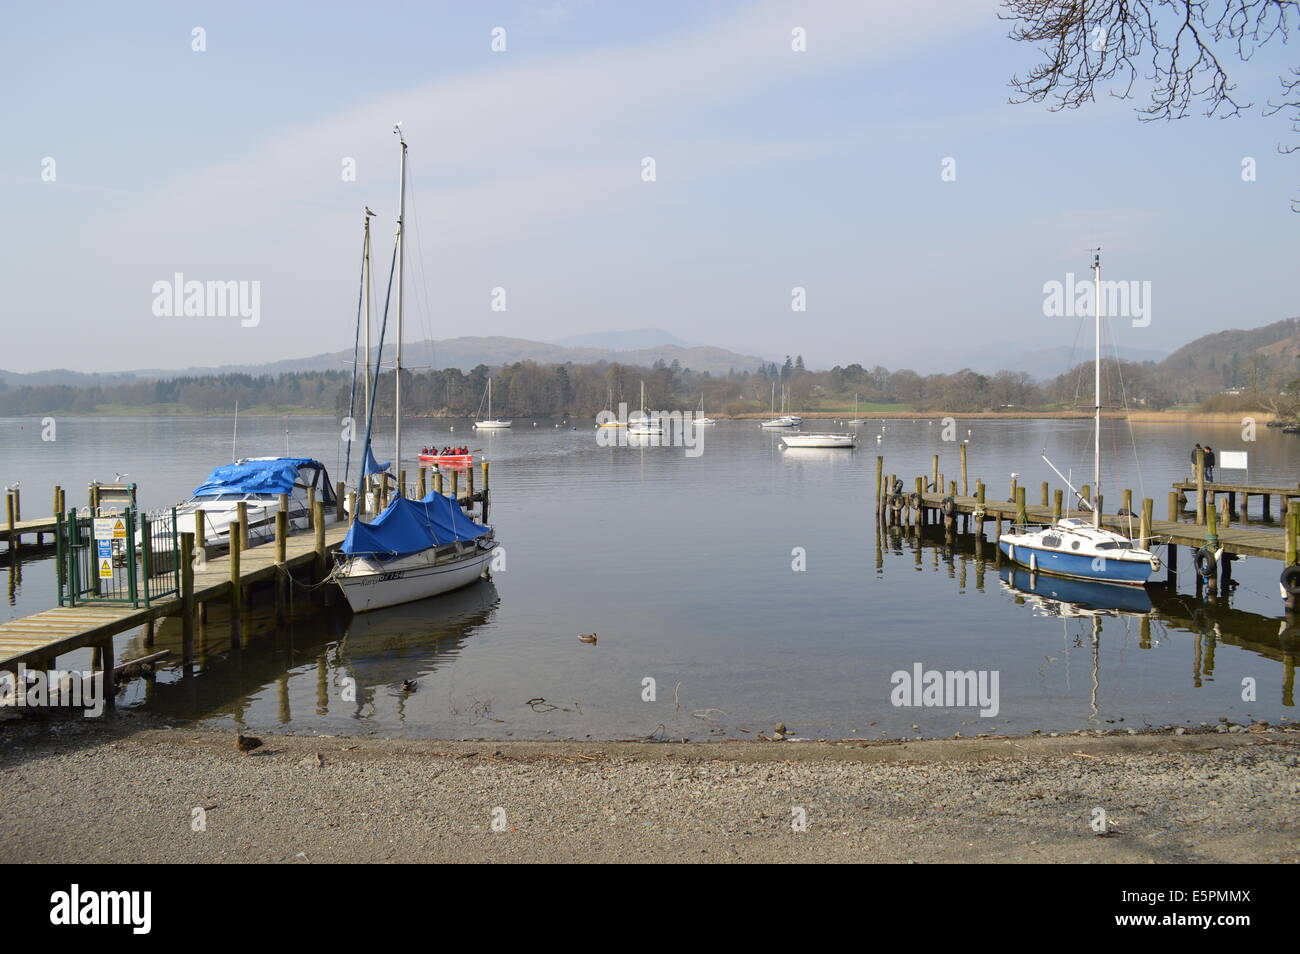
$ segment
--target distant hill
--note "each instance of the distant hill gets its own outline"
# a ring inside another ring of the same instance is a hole
[[[673,345],[685,348],[694,347],[693,343],[685,341],[669,332],[659,329],[648,328],[622,331],[607,331],[595,332],[555,339],[554,344],[570,347],[594,348],[612,350],[633,350],[652,349],[665,345]]]
[[[1300,317],[1286,319],[1255,329],[1234,329],[1203,336],[1176,350],[1157,367],[1170,380],[1178,381],[1184,392],[1183,400],[1200,400],[1229,388],[1279,388],[1300,377]]]
[[[675,359],[685,368],[716,374],[757,369],[762,359],[716,347],[669,344],[626,350],[603,347],[577,347],[518,338],[469,336],[450,339],[404,343],[403,365],[412,369],[457,368],[467,371],[480,364],[496,367],[528,360],[542,364],[617,362],[623,364],[649,367],[660,359],[670,365]],[[136,376],[146,378],[170,378],[185,375],[244,373],[277,375],[291,372],[337,370],[352,366],[352,352],[348,350],[254,365],[232,365],[213,367],[193,367],[180,370],[151,369],[134,372]]]

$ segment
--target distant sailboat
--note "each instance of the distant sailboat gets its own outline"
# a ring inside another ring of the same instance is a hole
[[[648,414],[645,407],[645,394],[644,381],[642,380],[640,386],[640,409],[636,417],[629,422],[628,435],[643,436],[659,435],[663,433],[662,424],[660,420]]]
[[[497,419],[492,417],[492,377],[488,377],[486,396],[487,402],[487,419],[474,422],[474,427],[480,429],[499,429],[510,428],[513,421]]]
[[[705,416],[704,407],[704,395],[702,392],[698,415],[694,419],[694,423],[698,425],[712,425],[717,423],[716,420]]]

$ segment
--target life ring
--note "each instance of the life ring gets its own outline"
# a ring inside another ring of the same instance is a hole
[[[1284,568],[1280,577],[1280,584],[1285,593],[1291,597],[1300,597],[1300,565],[1291,565]]]
[[[909,495],[908,499],[913,509],[920,509],[923,503],[923,496],[918,492],[914,491]]]
[[[1212,575],[1215,563],[1214,558],[1210,551],[1206,547],[1201,547],[1195,551],[1194,558],[1194,563],[1198,574],[1203,578],[1207,579]]]
[[[941,509],[943,514],[950,517],[954,515],[957,510],[954,498],[951,496],[945,496],[941,503]]]

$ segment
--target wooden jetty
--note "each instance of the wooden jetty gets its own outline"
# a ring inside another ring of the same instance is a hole
[[[330,554],[341,545],[350,526],[347,514],[364,515],[358,505],[358,492],[339,493],[336,506],[328,512],[321,501],[311,501],[311,527],[303,533],[289,534],[286,505],[276,514],[275,538],[257,546],[247,547],[247,518],[231,523],[229,550],[222,555],[211,555],[200,534],[180,532],[178,545],[180,590],[150,601],[144,606],[79,601],[40,612],[25,618],[0,623],[0,670],[53,668],[57,656],[90,646],[95,648],[95,670],[113,670],[113,636],[146,626],[145,646],[150,646],[157,619],[179,616],[183,629],[183,665],[194,660],[194,622],[206,619],[206,604],[213,600],[229,601],[232,647],[240,648],[241,615],[246,590],[255,584],[274,580],[278,607],[296,570],[313,583],[327,579]],[[466,471],[463,491],[458,473],[452,471],[450,493],[466,511],[479,504],[479,519],[486,522],[489,504],[488,462],[482,462],[483,488],[474,490],[474,470]],[[378,504],[386,505],[391,483],[377,480],[371,490]],[[421,468],[415,488],[407,484],[405,471],[400,476],[400,485],[423,494],[427,483],[425,468]],[[433,490],[443,492],[443,474],[433,467]],[[50,518],[45,532],[58,533],[57,520]],[[195,515],[195,530],[204,525],[201,511]]]
[[[1283,489],[1286,506],[1281,530],[1231,526],[1231,510],[1218,510],[1214,496],[1207,491],[1202,472],[1192,489],[1206,491],[1199,500],[1197,523],[1180,521],[1184,499],[1180,489],[1169,491],[1167,520],[1154,520],[1154,501],[1149,497],[1140,502],[1140,510],[1134,510],[1131,490],[1121,491],[1122,506],[1113,513],[1106,513],[1102,496],[1094,502],[1102,512],[1101,526],[1127,534],[1143,548],[1153,545],[1166,545],[1165,569],[1171,586],[1176,580],[1180,546],[1211,556],[1209,570],[1198,575],[1198,589],[1202,580],[1212,594],[1230,582],[1232,563],[1240,556],[1279,560],[1284,571],[1300,562],[1300,490]],[[876,457],[876,512],[889,524],[925,525],[939,522],[952,531],[961,524],[982,538],[986,522],[994,522],[995,539],[1002,534],[1004,520],[1008,525],[1049,524],[1066,515],[1063,490],[1040,483],[1038,504],[1029,504],[1025,488],[1012,478],[1009,497],[1004,501],[991,499],[983,482],[977,480],[971,493],[967,462],[967,447],[960,446],[961,487],[956,480],[947,481],[939,469],[939,455],[934,455],[930,475],[915,478],[910,486],[895,475],[884,473],[884,457]],[[1284,584],[1284,602],[1287,613],[1300,611],[1300,593],[1287,592]],[[1237,485],[1236,493],[1278,495],[1278,489]],[[1092,503],[1088,484],[1080,488],[1083,499]]]

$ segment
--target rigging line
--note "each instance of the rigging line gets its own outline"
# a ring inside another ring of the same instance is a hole
[[[355,328],[354,343],[353,371],[349,399],[349,434],[347,442],[347,457],[345,471],[345,486],[349,478],[352,444],[355,427],[354,414],[358,372],[358,359],[360,350],[362,310],[364,302],[365,290],[365,260],[366,256],[363,238],[363,246],[358,296],[357,315]],[[337,453],[336,455],[336,473],[337,471]]]
[[[376,357],[376,365],[374,377],[371,386],[371,394],[365,441],[365,447],[369,450],[371,446],[371,436],[376,403],[379,380],[379,360],[382,352],[392,294],[392,286],[396,267],[398,248],[398,244],[395,240],[390,270]]]
[[[423,308],[421,315],[426,339],[429,343],[430,357],[431,366],[437,363],[434,354],[434,339],[432,325],[432,307],[427,284],[427,275],[424,265],[424,260],[420,227],[418,217],[418,207],[413,197],[409,201],[412,214],[412,223],[414,227],[417,247],[417,261],[420,273],[421,284],[423,288]],[[412,193],[416,190],[413,177],[408,171],[408,182]]]

